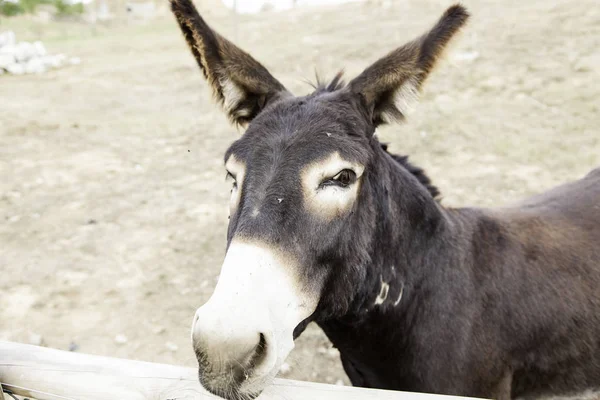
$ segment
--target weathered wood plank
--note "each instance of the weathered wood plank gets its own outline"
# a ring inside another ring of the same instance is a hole
[[[0,341],[0,382],[16,394],[43,400],[214,400],[219,399],[204,390],[197,381],[197,370],[190,368],[81,354],[34,346]],[[259,398],[263,400],[420,400],[447,400],[460,399],[456,397],[366,389],[277,379]]]

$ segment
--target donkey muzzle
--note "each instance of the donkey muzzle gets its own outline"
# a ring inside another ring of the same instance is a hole
[[[192,330],[192,342],[199,364],[199,379],[206,389],[222,397],[244,399],[256,397],[272,380],[294,346],[293,333],[298,324],[312,314],[318,301],[318,296],[306,289],[299,276],[297,264],[292,256],[263,242],[234,239],[229,246],[215,291],[207,303],[198,309],[194,318]]]

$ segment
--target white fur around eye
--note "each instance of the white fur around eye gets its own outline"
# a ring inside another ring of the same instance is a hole
[[[330,219],[335,217],[349,210],[352,206],[357,196],[360,185],[360,178],[364,171],[364,166],[342,159],[339,153],[336,152],[327,158],[309,165],[302,170],[302,181],[304,198],[304,202],[308,210],[322,217]],[[349,169],[355,172],[357,181],[345,188],[333,185],[321,186],[322,181],[337,175],[343,169]]]
[[[230,177],[231,185],[232,185],[230,197],[229,206],[230,214],[234,213],[238,203],[239,203],[239,192],[236,181],[231,178]]]
[[[241,187],[243,183],[245,174],[245,166],[243,163],[236,159],[234,155],[231,155],[227,161],[225,166],[228,172],[231,176],[228,176],[228,180],[232,186],[230,199],[229,203],[230,215],[234,214],[236,210],[239,203],[241,191]]]

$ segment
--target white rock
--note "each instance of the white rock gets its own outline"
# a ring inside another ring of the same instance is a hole
[[[242,1],[230,0],[222,0],[226,7],[233,9],[236,13],[253,14],[268,11],[279,11],[288,10],[298,6],[309,6],[332,5],[350,2],[358,0],[246,0]],[[392,0],[385,0],[381,3],[385,6],[388,3],[392,3]]]
[[[487,79],[480,83],[484,88],[491,89],[497,89],[502,87],[506,84],[504,79],[503,79],[499,76],[491,76],[491,77]]]
[[[468,62],[472,62],[478,59],[480,55],[479,56],[479,52],[475,51],[463,51],[465,52],[460,52],[455,54],[453,58],[456,61]]]
[[[44,340],[42,336],[38,334],[32,333],[29,336],[29,344],[37,346],[44,346]]]
[[[64,54],[61,53],[54,56],[57,63],[58,62],[61,66],[65,64],[67,60],[67,56]]]
[[[13,54],[8,53],[2,54],[4,53],[0,53],[0,69],[5,68],[17,62]]]
[[[16,37],[14,32],[12,31],[5,31],[7,32],[0,33],[0,47],[9,46],[14,46],[16,42]]]
[[[600,64],[600,54],[590,54],[592,55],[585,56],[581,58],[575,63],[574,68],[577,72],[593,71],[597,71]]]
[[[68,58],[65,54],[49,55],[44,45],[41,41],[16,43],[14,39],[15,36],[13,32],[5,32],[0,34],[0,69],[2,74],[8,73],[17,75],[26,74],[40,74],[45,72],[49,69],[58,68],[68,64],[73,65],[77,65],[81,63],[81,59],[77,57]]]
[[[165,332],[166,330],[166,328],[161,326],[160,327],[156,327],[153,329],[153,333],[159,335],[157,334],[161,334]]]
[[[33,44],[35,51],[35,52],[38,57],[42,57],[47,55],[47,51],[44,45],[41,41],[37,41],[33,43]]]
[[[63,63],[61,58],[57,56],[46,56],[40,58],[42,62],[46,68],[57,68],[62,67]]]
[[[283,363],[280,368],[280,373],[285,374],[289,373],[291,369],[290,365],[287,363]]]
[[[32,58],[26,63],[25,68],[25,72],[28,74],[40,74],[45,72],[46,68],[44,64],[41,59],[37,58]]]
[[[0,47],[0,54],[10,54],[14,56],[17,50],[15,45],[6,45],[2,47]]]
[[[117,334],[115,338],[115,342],[118,344],[123,344],[127,343],[128,339],[124,334]]]
[[[343,381],[344,380],[338,379],[335,383],[335,385],[340,386],[345,386],[345,385]]]
[[[167,349],[173,352],[174,352],[178,350],[178,346],[174,343],[170,342],[166,342],[165,345]]]
[[[8,73],[16,75],[21,75],[25,73],[25,69],[24,65],[16,63],[5,68]]]
[[[35,48],[32,43],[26,42],[21,42],[16,45],[16,49],[15,56],[18,62],[23,62],[27,61],[33,57],[34,57],[36,52]]]

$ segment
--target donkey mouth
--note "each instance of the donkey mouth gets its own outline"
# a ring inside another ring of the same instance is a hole
[[[209,393],[227,400],[253,400],[257,398],[261,393],[256,394],[244,393],[236,389],[230,388],[226,389],[220,388],[222,389],[215,389],[205,386],[204,387]]]
[[[203,370],[199,368],[199,378],[201,384],[205,390],[214,395],[227,400],[253,400],[259,396],[262,392],[262,390],[257,392],[248,392],[243,389],[244,383],[246,379],[243,375],[240,379],[237,373],[232,371],[217,378],[214,377],[208,378]]]
[[[268,349],[267,342],[264,334],[261,333],[259,342],[253,350],[240,359],[231,361],[215,369],[215,365],[207,361],[206,355],[196,349],[196,353],[199,363],[199,380],[202,386],[210,393],[228,400],[253,400],[263,392],[251,384],[261,380],[260,367],[265,367],[264,363]]]

